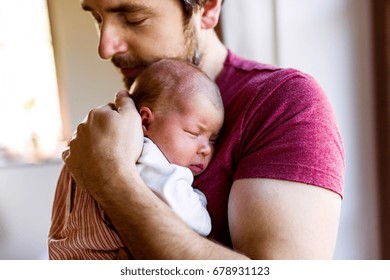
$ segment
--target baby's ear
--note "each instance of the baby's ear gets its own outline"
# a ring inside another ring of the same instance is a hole
[[[148,107],[144,106],[140,108],[139,112],[141,117],[143,132],[144,132],[144,136],[147,136],[147,133],[150,125],[153,121],[153,113],[151,109]]]

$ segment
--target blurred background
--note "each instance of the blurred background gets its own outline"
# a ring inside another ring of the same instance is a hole
[[[316,78],[327,94],[334,108],[345,147],[347,166],[345,181],[345,196],[342,207],[340,227],[335,255],[335,259],[389,259],[390,249],[385,237],[390,236],[389,187],[389,135],[390,125],[388,79],[388,60],[386,48],[386,17],[390,16],[389,1],[350,0],[225,0],[219,32],[227,46],[236,53],[262,62],[300,69]],[[67,140],[91,108],[112,101],[116,91],[122,88],[121,76],[109,62],[100,60],[97,54],[98,38],[92,18],[81,10],[79,0],[0,0],[0,240],[0,259],[47,259],[47,235],[50,223],[51,209],[56,183],[62,163],[59,156]]]

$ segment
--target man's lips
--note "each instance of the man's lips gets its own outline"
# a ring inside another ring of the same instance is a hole
[[[120,68],[121,71],[124,76],[130,78],[134,78],[138,73],[141,69],[140,67],[128,67],[126,68]]]

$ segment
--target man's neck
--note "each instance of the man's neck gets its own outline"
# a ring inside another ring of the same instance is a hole
[[[216,80],[223,68],[224,63],[226,59],[227,54],[227,50],[226,48],[219,39],[214,31],[212,30],[205,35],[209,37],[205,41],[206,43],[203,49],[203,55],[202,60],[199,66],[212,80]]]

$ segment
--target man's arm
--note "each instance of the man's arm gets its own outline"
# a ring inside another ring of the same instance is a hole
[[[245,259],[246,257],[219,245],[199,235],[191,229],[163,202],[148,188],[137,174],[136,170],[131,171],[124,174],[117,174],[110,183],[110,186],[101,190],[95,197],[105,210],[109,217],[112,223],[120,234],[127,247],[135,259]]]
[[[293,182],[268,179],[242,179],[234,182],[230,195],[228,209],[230,231],[234,248],[244,253],[249,257],[255,259],[332,259],[338,230],[341,199],[339,195],[331,191],[319,187]]]
[[[340,205],[340,197],[330,191],[319,188],[298,183],[265,179],[246,179],[235,182],[231,192],[229,206],[229,222],[234,247],[239,254],[221,246],[196,234],[191,230],[174,214],[172,210],[158,199],[144,186],[142,181],[123,182],[122,186],[114,194],[106,197],[103,202],[113,222],[123,239],[135,258],[146,259],[243,259],[247,258],[256,259],[332,259],[337,233]],[[127,207],[136,203],[137,207]]]

